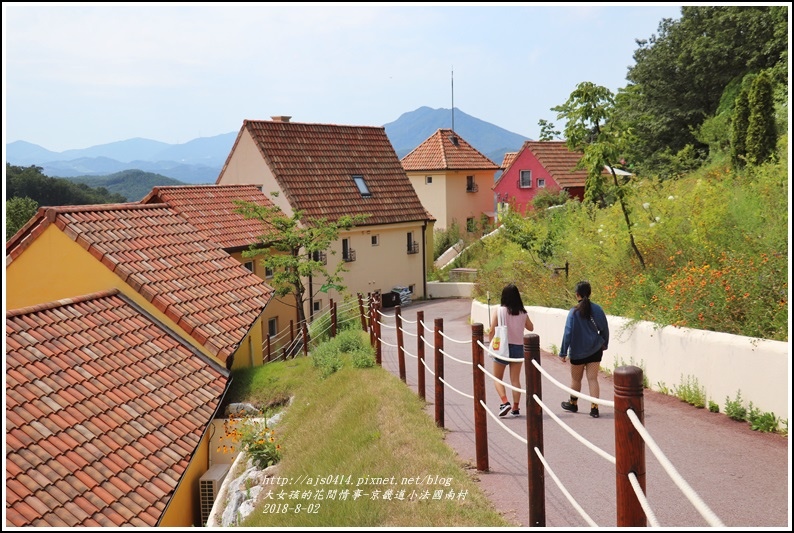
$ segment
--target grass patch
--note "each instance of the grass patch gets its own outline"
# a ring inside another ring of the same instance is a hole
[[[253,369],[241,370],[237,385],[244,385],[244,390],[235,390],[238,401],[269,402],[286,392],[295,398],[279,423],[283,455],[276,475],[291,481],[281,486],[265,485],[255,511],[239,525],[248,527],[512,527],[493,507],[454,452],[445,444],[443,432],[424,411],[424,402],[397,378],[379,366],[357,366],[355,352],[341,354],[341,368],[326,376],[312,363],[311,357],[273,363]],[[367,477],[390,481],[382,484],[366,484]],[[313,494],[312,499],[303,499],[308,490]],[[429,491],[424,499],[418,498],[425,490]],[[286,499],[276,499],[282,490]],[[313,499],[322,490],[323,499]],[[345,489],[348,493],[345,500],[340,498]],[[289,499],[297,491],[301,498]],[[332,479],[345,484],[328,484]],[[272,490],[273,499],[264,498]],[[427,485],[428,476],[436,483]],[[334,490],[334,499],[328,498]]]

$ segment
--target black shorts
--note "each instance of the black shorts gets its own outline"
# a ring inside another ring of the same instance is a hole
[[[570,364],[575,365],[582,365],[597,362],[601,362],[603,353],[603,350],[599,350],[599,351],[592,355],[582,359],[570,359]]]

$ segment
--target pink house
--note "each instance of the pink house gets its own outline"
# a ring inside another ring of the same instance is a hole
[[[523,214],[532,209],[532,200],[542,190],[550,191],[555,193],[563,189],[567,190],[571,198],[582,199],[587,173],[584,169],[574,170],[583,154],[570,151],[564,141],[526,141],[518,152],[510,152],[505,155],[502,167],[504,171],[492,188],[494,192],[499,212],[501,212],[509,205],[511,210],[517,211]]]
[[[571,198],[583,200],[587,175],[586,169],[576,169],[583,153],[570,151],[564,141],[526,141],[518,152],[509,152],[504,155],[502,166],[503,172],[492,187],[497,205],[497,212],[501,213],[508,208],[523,214],[532,209],[534,197],[542,190],[557,193],[561,190],[566,190]],[[612,169],[619,177],[631,174],[622,170],[605,166],[603,171],[604,175],[611,175]]]

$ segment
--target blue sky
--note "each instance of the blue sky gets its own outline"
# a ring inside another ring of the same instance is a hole
[[[557,123],[552,107],[562,104],[580,81],[589,81],[616,91],[623,86],[638,40],[656,35],[662,18],[680,19],[681,4],[626,4],[332,3],[298,4],[196,3],[3,3],[3,131],[4,143],[23,140],[57,152],[140,137],[173,144],[238,131],[244,119],[267,119],[275,115],[290,115],[295,122],[382,126],[422,106],[448,109],[452,105],[470,115],[524,136],[538,138],[540,118]]]

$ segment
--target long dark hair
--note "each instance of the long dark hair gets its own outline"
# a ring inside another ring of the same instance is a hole
[[[511,283],[504,287],[501,296],[501,306],[506,307],[511,315],[518,315],[521,313],[527,313],[523,303],[518,289],[516,285]]]
[[[591,318],[592,314],[590,298],[591,292],[591,286],[589,282],[585,281],[581,281],[576,284],[575,293],[582,298],[575,307],[576,311],[585,319]]]

